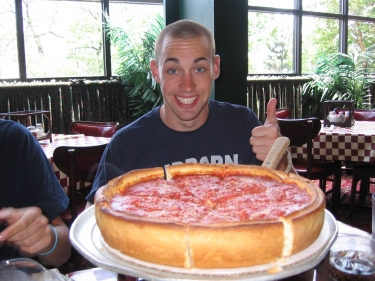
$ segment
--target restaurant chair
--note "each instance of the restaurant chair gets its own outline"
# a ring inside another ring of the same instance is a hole
[[[280,108],[276,109],[276,117],[280,119],[290,119],[292,114],[290,109],[288,108]]]
[[[375,109],[360,109],[354,108],[354,120],[359,121],[375,121]],[[335,113],[345,112],[349,110],[345,108],[335,108]]]
[[[53,160],[58,169],[67,175],[69,180],[68,189],[67,193],[70,199],[69,207],[62,215],[64,222],[69,226],[84,209],[86,204],[86,196],[90,190],[91,186],[77,190],[77,183],[80,182],[92,183],[94,181],[95,175],[103,153],[107,145],[108,144],[100,144],[102,145],[86,146],[60,146],[55,149],[53,155]]]
[[[96,172],[102,156],[107,144],[100,144],[102,145],[88,146],[60,146],[55,149],[53,155],[53,160],[58,169],[67,175],[69,180],[68,191],[67,193],[70,200],[68,209],[61,214],[62,219],[69,228],[79,214],[84,211],[87,202],[85,198],[91,190],[91,185],[85,188],[77,189],[77,183],[82,182],[92,184],[95,178]],[[74,267],[78,270],[80,261],[79,255],[73,248],[72,255],[74,262]]]
[[[318,118],[312,117],[313,118],[301,119],[278,119],[281,134],[289,138],[290,140],[290,146],[298,146],[307,145],[306,154],[306,159],[301,159],[293,158],[292,161],[294,168],[299,175],[311,180],[319,180],[319,187],[326,195],[332,192],[332,207],[334,211],[340,202],[341,182],[341,163],[338,161],[326,161],[313,159],[313,153],[312,149],[313,139],[319,134],[321,126],[321,122]],[[326,192],[326,185],[327,181],[332,181],[332,189]]]
[[[117,122],[106,122],[86,121],[74,121],[69,125],[69,130],[71,134],[83,134],[86,136],[105,137],[109,137],[109,138],[113,136],[119,128],[119,123]]]
[[[370,191],[370,184],[375,184],[375,181],[371,181],[371,178],[375,178],[375,163],[357,163],[353,165],[352,178],[352,182],[350,200],[350,217],[352,217],[356,198],[356,194],[360,194],[358,199],[359,205],[364,205],[366,197],[373,195]],[[360,180],[360,188],[357,192],[357,185]]]

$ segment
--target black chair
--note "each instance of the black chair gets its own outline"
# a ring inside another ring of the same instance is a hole
[[[70,201],[69,207],[61,216],[65,223],[70,226],[76,218],[84,209],[86,204],[86,200],[85,197],[92,187],[77,190],[76,186],[77,182],[81,181],[91,183],[94,181],[95,175],[103,153],[107,145],[108,144],[100,144],[102,145],[90,146],[60,146],[55,149],[53,155],[53,160],[58,169],[64,173],[69,177],[68,194]]]
[[[102,145],[90,146],[60,146],[55,149],[53,155],[53,159],[56,166],[69,177],[68,196],[70,200],[68,209],[60,215],[69,228],[79,214],[84,210],[87,202],[85,198],[91,189],[91,185],[83,189],[77,189],[77,182],[81,181],[91,183],[94,181],[95,175],[103,153],[107,145],[108,144],[100,144]],[[80,256],[74,248],[72,250],[72,256],[74,260],[74,265],[75,269],[80,269]]]
[[[321,121],[313,116],[313,118],[301,119],[278,119],[280,130],[282,135],[288,137],[290,140],[290,146],[301,146],[307,144],[306,159],[292,159],[293,166],[299,175],[312,180],[319,180],[319,187],[327,194],[332,193],[332,204],[333,210],[340,203],[341,181],[341,166],[340,161],[325,161],[313,159],[312,144],[314,139],[319,133],[321,126]],[[326,189],[327,180],[332,182],[332,189],[327,192]]]
[[[350,200],[350,215],[352,217],[355,203],[356,194],[359,194],[359,205],[363,205],[367,196],[371,196],[372,194],[370,191],[370,184],[375,184],[375,182],[370,180],[370,178],[375,178],[375,163],[358,163],[353,165],[352,176],[352,182]],[[360,189],[361,190],[357,191],[357,185],[360,180]]]

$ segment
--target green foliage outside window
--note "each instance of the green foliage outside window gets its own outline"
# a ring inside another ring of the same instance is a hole
[[[158,15],[147,31],[143,35],[140,40],[129,34],[122,27],[112,27],[109,22],[107,25],[107,35],[111,40],[111,44],[114,44],[118,50],[117,58],[119,62],[119,67],[116,71],[122,82],[129,96],[129,102],[133,118],[139,117],[146,113],[155,107],[161,104],[163,100],[160,87],[153,79],[149,67],[150,61],[154,56],[154,44],[157,36],[164,27],[164,21],[162,17]]]
[[[329,100],[353,100],[355,108],[365,109],[371,106],[368,102],[369,87],[372,80],[369,75],[375,71],[375,46],[371,46],[357,57],[353,57],[342,53],[337,53],[325,55],[319,59],[315,73],[311,76],[312,80],[304,85],[303,94],[303,113],[305,117],[314,116],[321,118],[323,117],[323,102]]]

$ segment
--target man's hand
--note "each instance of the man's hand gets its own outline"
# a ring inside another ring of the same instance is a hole
[[[6,243],[16,247],[21,252],[32,256],[39,252],[47,251],[52,248],[54,242],[52,232],[48,225],[49,221],[42,213],[40,209],[36,207],[18,208],[20,209],[13,208],[4,208],[0,210],[0,223],[8,225],[0,234],[0,244]]]
[[[252,145],[252,149],[255,154],[257,159],[261,161],[264,161],[273,144],[278,137],[280,137],[280,132],[276,115],[276,109],[277,101],[274,97],[268,102],[267,109],[267,117],[265,122],[263,126],[255,127],[252,132],[252,136],[250,139],[250,144]]]

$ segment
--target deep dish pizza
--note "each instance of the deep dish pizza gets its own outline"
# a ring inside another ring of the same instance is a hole
[[[245,267],[273,262],[296,253],[310,246],[320,234],[324,220],[325,197],[322,191],[307,180],[294,174],[289,174],[256,166],[234,165],[183,164],[164,168],[158,168],[135,170],[114,179],[98,190],[95,199],[95,211],[96,221],[105,243],[125,255],[144,261],[157,264],[185,268],[199,268],[204,269]]]

